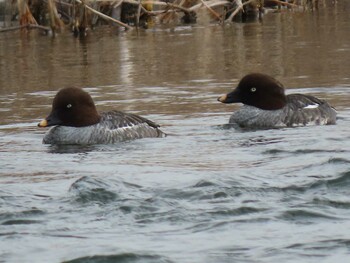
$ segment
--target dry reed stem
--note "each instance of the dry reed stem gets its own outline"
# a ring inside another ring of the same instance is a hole
[[[210,12],[211,13],[220,21],[222,21],[222,16],[221,16],[210,7],[204,0],[200,0],[201,2]]]
[[[271,0],[274,2],[278,4],[279,4],[291,7],[296,7],[300,8],[300,5],[295,4],[293,3],[283,2],[279,0]]]
[[[33,16],[29,8],[26,0],[17,0],[17,4],[19,12],[20,19],[19,20],[20,25],[24,25],[31,24],[37,25],[38,24],[34,17]]]
[[[50,19],[50,23],[53,34],[55,34],[56,29],[57,27],[60,29],[64,27],[64,24],[59,17],[59,15],[55,4],[53,0],[48,0],[47,5],[48,3],[48,7]]]
[[[136,27],[140,27],[139,26],[141,11],[141,6],[142,8],[141,0],[138,0],[137,14],[136,19]]]
[[[46,0],[48,7],[50,18],[50,23],[53,33],[54,33],[57,27],[60,28],[64,25],[60,18],[57,9],[57,3],[71,7],[73,7],[76,2],[91,12],[102,18],[113,22],[127,29],[131,29],[134,28],[116,19],[98,11],[87,4],[92,3],[107,3],[114,8],[118,7],[124,3],[132,4],[137,6],[136,21],[136,27],[139,26],[140,17],[142,13],[154,16],[168,14],[175,14],[178,12],[184,12],[185,14],[196,13],[199,9],[204,8],[208,9],[209,13],[211,14],[221,22],[224,20],[224,14],[219,13],[213,9],[215,7],[228,5],[235,1],[237,6],[225,21],[226,22],[231,22],[234,17],[242,10],[244,6],[257,0],[249,0],[243,3],[242,0],[198,0],[196,4],[192,2],[190,3],[190,7],[183,7],[187,0],[183,0],[173,3],[165,2],[157,0],[73,0],[64,2],[63,0]],[[20,18],[19,22],[21,26],[16,28],[12,28],[8,30],[14,30],[20,28],[34,28],[33,25],[37,25],[37,23],[30,11],[28,4],[27,5],[28,0],[12,0],[17,2]],[[293,3],[287,2],[283,2],[280,0],[270,0],[278,4],[293,8],[302,8],[302,3],[306,4],[307,0],[299,0],[302,2],[294,1]],[[155,11],[146,6],[160,6],[159,10]],[[319,0],[310,0],[315,7]]]
[[[214,0],[215,1],[206,1],[206,3],[208,6],[212,8],[215,7],[228,4],[232,3],[226,0],[222,0],[218,1]],[[202,3],[198,3],[200,4],[197,4],[189,8],[189,11],[193,12],[202,7]]]
[[[124,0],[116,0],[118,1],[114,1],[112,5],[114,9],[115,8],[116,8],[122,5],[123,1]]]
[[[147,1],[143,1],[143,4],[151,4],[159,6],[163,6],[170,7],[181,10],[182,11],[186,13],[190,13],[191,12],[190,9],[183,7],[179,5],[174,4],[165,2],[155,1],[149,0],[145,0]],[[125,3],[133,4],[137,5],[138,3],[137,1],[131,0],[124,0]],[[165,10],[161,11],[164,12]]]
[[[130,26],[120,21],[115,19],[100,12],[92,8],[84,3],[83,1],[79,0],[75,0],[75,2],[76,2],[83,5],[86,8],[92,12],[96,14],[104,19],[112,21],[118,24],[119,25],[124,27],[128,29],[133,29]]]
[[[248,1],[243,3],[242,6],[238,6],[235,10],[225,21],[226,22],[231,22],[235,15],[238,14],[239,10],[240,12],[243,7],[244,6],[256,0],[250,0]]]

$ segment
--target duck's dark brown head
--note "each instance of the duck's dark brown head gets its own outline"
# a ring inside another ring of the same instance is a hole
[[[284,87],[280,82],[273,78],[267,75],[259,73],[251,73],[242,78],[237,87],[232,92],[222,96],[218,98],[218,101],[225,103],[241,103],[259,108],[265,110],[275,110],[283,108],[286,104],[287,100],[284,91]]]
[[[63,126],[80,127],[92,125],[97,123],[100,121],[100,117],[97,111],[94,103],[90,95],[86,92],[79,88],[71,87],[60,89],[56,95],[53,101],[51,113],[43,120],[38,124],[39,127],[43,127],[59,125]]]

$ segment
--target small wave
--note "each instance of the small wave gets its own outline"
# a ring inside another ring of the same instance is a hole
[[[344,188],[344,187],[348,188],[350,184],[350,169],[349,171],[342,173],[339,177],[331,179],[323,180],[319,180],[316,182],[309,185],[309,188],[312,189],[326,186],[328,188]]]
[[[273,187],[260,189],[256,189],[256,191],[273,192],[291,192],[302,193],[307,192],[307,191],[325,187],[329,189],[331,188],[336,189],[344,188],[348,188],[350,184],[350,171],[346,171],[348,172],[341,173],[339,177],[330,179],[323,179],[317,178],[317,181],[300,185],[291,185],[284,187]],[[336,160],[335,162],[343,163],[343,160]],[[331,163],[334,160],[330,160]]]
[[[326,182],[327,186],[332,187],[338,187],[336,186],[345,187],[343,186],[347,187],[350,183],[350,171],[348,171],[343,173],[342,173],[340,177],[333,179],[327,180]]]
[[[257,208],[245,206],[238,207],[238,208],[227,210],[228,209],[216,211],[210,212],[209,213],[209,214],[214,215],[234,216],[239,216],[254,213],[256,213],[267,210],[262,208]]]
[[[330,158],[328,161],[328,163],[333,164],[346,164],[350,163],[350,160],[349,160],[342,158]]]
[[[314,204],[319,205],[323,205],[336,208],[346,209],[350,209],[350,201],[346,202],[348,201],[332,200],[328,199],[314,198],[312,202]]]
[[[350,244],[350,240],[348,239],[329,239],[325,240],[321,240],[316,242],[309,243],[311,242],[303,243],[298,243],[292,244],[286,247],[288,249],[293,249],[312,250],[322,250],[326,249],[328,250],[331,248],[337,249],[340,246],[349,246]]]
[[[217,185],[213,182],[206,180],[202,180],[198,182],[193,186],[196,187],[204,187],[215,186]]]
[[[205,198],[209,195],[206,192],[201,189],[166,189],[168,190],[158,192],[156,196],[160,197],[164,199],[171,200],[196,200],[204,198]]]
[[[96,148],[96,146],[94,145],[49,145],[48,148],[47,147],[49,153],[58,154],[67,154],[86,153],[94,151]]]
[[[15,219],[13,220],[8,220],[1,223],[1,225],[11,225],[28,224],[38,224],[43,222],[40,220],[36,220],[20,219]]]
[[[222,191],[220,191],[213,194],[214,199],[215,198],[224,198],[228,197],[228,194]]]
[[[4,222],[14,220],[28,220],[26,219],[18,219],[21,218],[28,218],[34,216],[40,216],[45,214],[46,213],[42,210],[34,208],[34,209],[27,210],[23,211],[18,211],[12,212],[0,213],[0,220],[4,220]]]
[[[116,179],[98,178],[87,176],[83,176],[74,182],[69,188],[69,192],[73,198],[73,201],[80,203],[90,203],[107,204],[113,202],[119,202],[119,204],[125,204],[129,205],[134,206],[133,200],[138,199],[138,195],[143,195],[143,188],[138,185],[133,183],[129,183],[121,180]]]
[[[100,180],[84,176],[72,184],[69,190],[69,192],[75,196],[75,201],[81,203],[98,202],[104,204],[115,200],[119,197],[116,192],[110,189],[111,187],[106,183]]]
[[[275,155],[283,153],[294,154],[298,155],[302,154],[306,154],[323,153],[333,153],[331,154],[338,153],[343,153],[347,151],[343,150],[338,150],[330,149],[332,150],[318,149],[299,149],[291,151],[287,150],[275,149],[270,149],[265,151],[264,151],[261,153],[266,154]],[[348,162],[350,162],[350,161],[346,160]],[[334,158],[337,159],[339,158]],[[341,159],[340,157],[339,159]]]
[[[322,214],[322,213],[304,209],[292,209],[282,213],[282,215],[278,216],[280,219],[289,220],[295,221],[302,220],[306,223],[307,223],[308,218],[310,221],[316,218],[329,219],[339,219],[337,217],[325,214]]]
[[[180,200],[196,201],[199,200],[209,200],[221,198],[225,198],[230,195],[226,191],[227,186],[220,186],[214,182],[208,181],[203,179],[194,185],[187,188],[177,189],[167,189],[164,191],[158,191],[157,196],[165,200],[173,201]]]
[[[64,263],[116,263],[114,262],[123,263],[169,263],[173,262],[167,259],[167,258],[156,255],[146,255],[130,253],[121,253],[123,254],[109,255],[98,255],[82,257],[75,259],[67,261],[64,261]]]
[[[213,127],[219,130],[227,130],[240,128],[236,125],[234,124],[230,124],[228,123],[226,124],[222,124],[214,126]]]
[[[258,136],[254,138],[251,138],[239,144],[243,147],[249,147],[257,145],[269,145],[282,142],[283,140],[283,138],[281,137],[276,137],[266,138],[263,136]]]

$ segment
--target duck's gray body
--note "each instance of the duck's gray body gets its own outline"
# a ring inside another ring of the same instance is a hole
[[[49,144],[108,144],[142,138],[155,137],[163,137],[166,135],[159,128],[157,124],[147,119],[137,115],[116,111],[100,113],[101,118],[99,123],[93,125],[81,127],[62,126],[60,125],[52,127],[45,135],[42,143]]]
[[[265,110],[252,106],[244,105],[230,116],[229,123],[232,124],[237,125],[243,128],[264,128],[301,126],[310,125],[319,125],[336,124],[336,111],[326,101],[320,100],[312,96],[299,94],[287,95],[287,103],[283,108],[276,110]]]

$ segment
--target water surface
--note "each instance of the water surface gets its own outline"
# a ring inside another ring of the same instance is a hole
[[[350,65],[349,4],[344,0],[313,13],[295,13],[289,12],[266,15],[263,20],[245,24],[180,26],[172,29],[160,27],[139,32],[122,32],[114,28],[98,28],[85,39],[74,39],[68,31],[53,39],[33,32],[26,34],[12,32],[0,34],[0,261],[9,262],[316,262],[344,262],[350,257],[350,134],[350,84],[349,73]],[[85,88],[93,97],[99,110],[117,109],[139,114],[159,123],[169,137],[146,139],[112,145],[78,146],[51,146],[40,143],[46,130],[37,128],[37,123],[49,113],[52,99],[58,89],[71,85]],[[234,87],[242,76],[253,71],[269,73],[286,85],[288,93],[296,92],[309,94],[328,100],[338,111],[339,118],[336,126],[314,126],[256,131],[240,131],[225,127],[231,112],[240,106],[217,103],[216,98]]]

